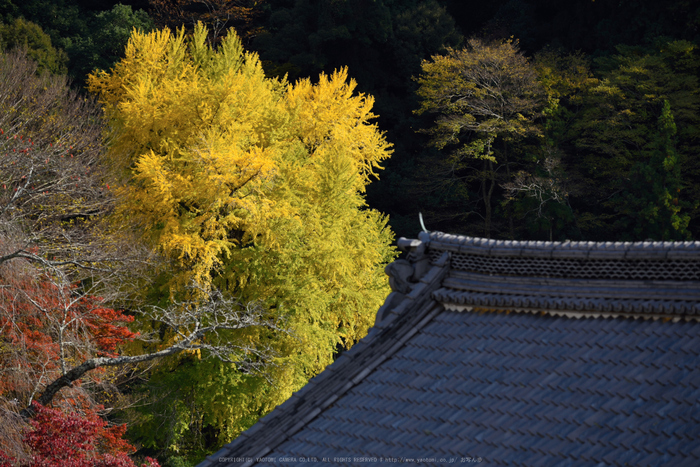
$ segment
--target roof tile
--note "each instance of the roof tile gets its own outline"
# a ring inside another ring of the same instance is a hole
[[[324,457],[341,453],[399,457],[424,456],[478,456],[495,465],[647,464],[698,465],[700,455],[700,322],[646,319],[555,316],[540,313],[470,312],[440,311],[433,303],[414,307],[405,300],[362,343],[345,354],[289,402],[248,433],[252,449],[261,449],[262,443],[273,446],[272,456],[294,453]],[[423,235],[433,262],[444,251],[452,251],[451,271],[468,271],[467,262],[486,258],[499,268],[529,267],[527,261],[559,275],[568,261],[577,261],[574,275],[592,266],[604,268],[604,263],[585,258],[598,257],[619,261],[661,261],[672,252],[683,252],[682,261],[700,260],[700,243],[673,245],[661,243],[636,244],[571,242],[564,243],[495,241],[433,233]],[[540,282],[535,267],[525,283],[517,273],[503,281],[501,289],[488,293],[450,288],[447,283],[465,286],[464,276],[450,278],[432,295],[468,305],[537,307],[541,304],[569,312],[576,309],[625,312],[693,312],[699,303],[681,306],[660,300],[626,298],[613,300],[582,294],[572,297],[547,293],[557,281]],[[413,290],[412,298],[422,300],[444,271],[435,268]],[[287,431],[297,422],[302,428],[285,441],[283,433],[274,434],[275,425]],[[600,286],[595,277],[579,277],[580,290]],[[639,281],[656,281],[645,271],[625,270]],[[534,295],[510,293],[527,283]],[[340,397],[329,407],[320,405],[332,395]],[[247,446],[234,442],[223,453]],[[628,279],[613,277],[605,280],[616,284]]]

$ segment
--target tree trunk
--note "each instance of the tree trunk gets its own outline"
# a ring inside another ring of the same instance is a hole
[[[514,225],[513,214],[513,210],[512,203],[508,203],[506,206],[509,225],[509,235],[511,240],[515,240]],[[510,183],[511,179],[511,174],[509,162],[507,148],[507,144],[504,138],[502,141],[502,147],[503,155],[505,163],[506,171],[507,183]]]
[[[493,169],[493,161],[485,161],[484,166],[484,175],[482,178],[482,194],[484,199],[485,209],[485,215],[484,219],[485,227],[485,238],[490,238],[492,211],[492,203],[491,203],[493,191],[496,183],[495,177],[495,173]]]

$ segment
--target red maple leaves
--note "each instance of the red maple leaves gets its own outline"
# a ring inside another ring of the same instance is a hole
[[[93,411],[88,411],[82,416],[75,413],[69,414],[34,403],[36,414],[31,422],[32,429],[25,434],[24,441],[31,448],[32,454],[31,459],[16,460],[0,452],[0,467],[9,467],[13,465],[24,467],[133,467],[137,465],[127,456],[136,449],[121,438],[126,430],[126,425],[110,426]],[[147,457],[142,467],[159,467],[158,461]]]
[[[4,278],[5,287],[0,288],[0,338],[10,346],[0,354],[0,362],[7,373],[19,373],[12,377],[4,377],[0,382],[0,395],[7,391],[22,392],[59,369],[65,369],[65,361],[78,361],[96,355],[113,356],[119,344],[132,339],[137,335],[125,326],[134,319],[122,312],[103,306],[100,297],[82,294],[76,285],[60,285],[46,276],[37,278],[24,276],[19,278]],[[19,381],[28,377],[36,381]]]
[[[0,380],[0,407],[13,399],[23,405],[41,393],[47,383],[59,376],[66,367],[96,355],[115,356],[119,345],[137,336],[126,325],[134,319],[120,311],[105,307],[100,298],[82,293],[78,285],[63,285],[48,275],[36,275],[25,265],[18,263],[1,267],[0,278],[3,285],[0,289],[0,368],[3,374]],[[48,408],[34,402],[35,416],[30,420],[31,430],[25,424],[23,433],[3,433],[0,437],[0,466],[45,467],[51,466],[74,467],[93,466],[112,467],[135,467],[128,455],[136,450],[122,438],[127,426],[109,426],[98,414],[102,407],[93,403],[91,396],[76,384],[60,403],[63,410]],[[13,440],[21,439],[22,449],[3,452]],[[158,466],[153,460],[147,467]]]

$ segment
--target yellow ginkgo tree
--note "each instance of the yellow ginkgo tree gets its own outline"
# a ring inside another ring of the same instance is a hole
[[[257,56],[243,51],[238,38],[231,31],[215,51],[206,42],[207,31],[200,24],[192,37],[166,30],[150,33],[133,32],[124,57],[111,71],[90,76],[90,89],[98,95],[110,124],[110,158],[121,201],[114,214],[116,222],[132,224],[171,264],[167,288],[173,299],[196,284],[196,290],[215,289],[236,299],[261,303],[269,313],[285,320],[292,334],[267,335],[265,329],[230,334],[230,338],[253,343],[262,341],[277,351],[278,359],[264,377],[239,375],[225,363],[195,358],[169,363],[169,371],[162,371],[161,380],[176,378],[181,397],[191,393],[193,403],[175,405],[176,416],[169,415],[171,449],[182,451],[195,434],[213,429],[215,444],[227,441],[286,398],[331,361],[337,348],[350,346],[365,334],[388,291],[383,266],[395,256],[385,217],[365,205],[364,189],[392,149],[372,119],[373,98],[354,92],[355,84],[344,69],[321,77],[316,85],[305,79],[294,84],[265,77]],[[154,431],[144,427],[142,442],[147,445]]]

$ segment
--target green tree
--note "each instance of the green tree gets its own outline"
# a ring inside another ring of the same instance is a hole
[[[146,13],[141,10],[133,11],[131,6],[107,2],[111,8],[103,11],[95,10],[95,2],[80,2],[73,0],[29,0],[22,2],[7,0],[0,4],[0,14],[4,13],[7,22],[19,18],[37,24],[50,37],[52,46],[58,50],[60,66],[67,66],[68,74],[75,84],[83,85],[88,73],[96,68],[107,69],[119,58],[133,28],[148,30],[152,29],[153,23]]]
[[[170,263],[172,274],[164,278],[167,294],[174,298],[185,293],[185,285],[194,281],[203,290],[219,290],[243,301],[261,302],[268,316],[286,320],[295,337],[277,336],[259,328],[226,334],[234,342],[266,343],[277,352],[277,365],[264,375],[243,375],[230,364],[203,363],[196,355],[172,362],[152,377],[154,386],[176,378],[181,391],[168,420],[151,416],[138,430],[147,446],[165,446],[173,452],[195,446],[202,450],[205,436],[212,446],[229,440],[283,400],[331,362],[338,346],[348,347],[365,334],[388,290],[381,266],[393,257],[392,236],[382,215],[365,207],[364,191],[380,162],[390,156],[390,146],[372,122],[372,97],[354,94],[355,84],[344,70],[320,77],[316,85],[305,79],[293,84],[265,77],[256,55],[243,52],[239,39],[231,31],[215,52],[207,43],[207,30],[199,24],[191,40],[167,30],[148,34],[135,32],[127,45],[126,56],[110,71],[90,76],[90,88],[98,93],[112,127],[110,150],[123,201],[116,211],[117,218],[138,228]],[[170,428],[164,431],[152,428],[164,423]]]
[[[66,50],[71,58],[71,74],[83,82],[89,73],[96,69],[107,70],[122,57],[125,46],[134,28],[143,31],[149,31],[153,29],[153,20],[142,10],[134,10],[129,5],[116,4],[109,10],[102,11],[89,16],[87,34],[80,36],[75,36],[66,41]]]
[[[64,74],[66,71],[66,66],[68,58],[64,51],[55,48],[52,44],[51,39],[38,25],[20,18],[17,18],[9,24],[0,24],[0,48],[5,49],[12,49],[16,48],[25,49],[28,56],[37,62],[37,72],[40,73],[46,71],[53,74]]]
[[[546,104],[542,112],[543,138],[536,147],[529,148],[528,155],[532,163],[529,168],[518,172],[513,180],[506,185],[514,210],[527,230],[527,238],[539,238],[552,240],[581,239],[582,235],[577,217],[569,201],[571,195],[576,196],[583,192],[585,180],[573,170],[571,160],[578,156],[574,146],[578,135],[570,130],[584,106],[585,98],[592,88],[600,83],[593,75],[588,58],[580,53],[566,55],[549,48],[535,55],[534,65],[539,81],[546,95]]]
[[[577,177],[578,191],[572,194],[572,206],[578,211],[581,229],[588,238],[601,239],[629,234],[628,226],[638,216],[633,211],[620,205],[622,199],[629,199],[630,178],[633,171],[637,183],[641,181],[639,167],[660,167],[651,162],[653,154],[660,151],[659,135],[669,134],[670,125],[666,124],[666,130],[660,130],[659,118],[668,100],[676,129],[675,148],[680,179],[681,192],[678,206],[685,206],[690,217],[689,230],[693,236],[697,231],[698,207],[685,202],[699,199],[698,183],[700,171],[698,147],[700,108],[697,72],[700,68],[696,46],[690,42],[659,40],[653,47],[618,46],[618,55],[597,61],[600,78],[581,95],[578,112],[568,127],[568,139],[572,142],[567,167]],[[656,237],[654,233],[638,231],[639,238]]]
[[[495,193],[500,182],[509,181],[513,173],[514,159],[512,152],[514,143],[528,137],[541,135],[541,131],[535,121],[544,106],[544,93],[531,62],[519,51],[517,42],[507,41],[488,43],[472,38],[467,49],[450,50],[448,54],[432,56],[432,61],[423,61],[423,73],[418,79],[421,108],[416,112],[436,115],[434,126],[427,130],[433,137],[433,144],[441,150],[447,147],[452,150],[440,165],[442,172],[438,177],[448,184],[469,182],[478,184],[479,199],[483,206],[483,234],[491,237]],[[510,218],[510,236],[513,236],[512,216]]]
[[[15,6],[13,13],[40,26],[51,39],[53,46],[64,51],[68,56],[68,74],[74,79],[78,77],[73,71],[72,65],[73,55],[68,50],[81,37],[87,36],[90,31],[87,21],[90,15],[85,12],[74,2],[67,0],[57,0],[53,1],[43,0],[29,0],[25,2],[12,1]]]
[[[665,100],[660,114],[656,133],[643,152],[643,159],[632,167],[623,193],[612,200],[613,207],[624,215],[620,223],[627,240],[643,240],[649,238],[660,240],[686,240],[691,238],[687,228],[690,218],[688,214],[679,212],[685,203],[680,202],[682,185],[680,159],[675,147],[676,127],[669,102]]]

